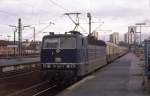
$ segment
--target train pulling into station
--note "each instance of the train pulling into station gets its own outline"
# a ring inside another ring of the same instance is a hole
[[[44,36],[42,41],[41,56],[41,60],[42,68],[45,72],[46,79],[47,79],[54,82],[55,81],[59,82],[60,81],[64,81],[66,82],[73,78],[77,79],[83,77],[92,72],[106,65],[110,62],[125,54],[128,50],[124,47],[120,47],[112,43],[107,43],[101,40],[97,40],[94,36],[89,35],[87,36],[83,36],[80,32],[76,31],[71,31],[64,34],[56,34],[52,33],[49,35]]]

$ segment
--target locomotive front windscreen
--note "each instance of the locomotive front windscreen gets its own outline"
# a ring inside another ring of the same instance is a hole
[[[59,39],[57,38],[52,38],[48,39],[50,38],[45,38],[43,44],[43,49],[57,49],[59,46]]]
[[[43,49],[58,49],[56,48],[65,49],[75,49],[76,47],[76,39],[73,37],[58,37],[56,38],[45,38],[43,44]]]

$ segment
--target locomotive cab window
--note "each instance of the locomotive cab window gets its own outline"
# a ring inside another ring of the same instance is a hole
[[[47,38],[44,40],[43,47],[45,49],[57,49],[59,46],[59,39],[57,38],[49,38],[51,39]]]
[[[75,49],[76,47],[76,39],[73,37],[61,37],[60,42],[60,48],[63,49]]]
[[[57,48],[64,49],[75,49],[76,47],[76,39],[73,37],[58,37],[56,38],[45,38],[43,44],[43,49],[59,49]]]

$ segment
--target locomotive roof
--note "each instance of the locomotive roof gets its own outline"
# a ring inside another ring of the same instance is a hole
[[[106,46],[106,45],[105,41],[101,40],[98,40],[96,39],[92,36],[88,36],[88,41],[90,44],[97,45]]]
[[[44,36],[44,38],[49,37],[75,37],[79,35],[67,34],[56,34],[54,35],[48,35]],[[82,35],[81,34],[81,36],[82,36]]]
[[[119,46],[115,44],[110,42],[106,42],[106,45],[110,46],[114,46],[119,47]]]
[[[106,46],[106,45],[105,41],[101,40],[98,40],[90,36],[87,36],[87,41],[88,39],[89,44],[96,45]],[[55,34],[53,35],[48,35],[44,36],[44,38],[53,37],[78,37],[76,36],[86,37],[82,35],[70,34]]]
[[[83,36],[80,32],[76,31],[68,31],[70,32],[65,32],[65,34],[55,34],[52,32],[51,31],[50,35],[43,36],[46,37],[68,37],[69,36],[74,37],[79,36]],[[51,33],[52,33],[52,34],[51,35]]]

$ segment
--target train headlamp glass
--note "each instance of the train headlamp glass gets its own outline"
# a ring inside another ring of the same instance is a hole
[[[47,68],[51,68],[51,65],[47,65]]]
[[[70,65],[66,65],[67,68],[70,68]]]

